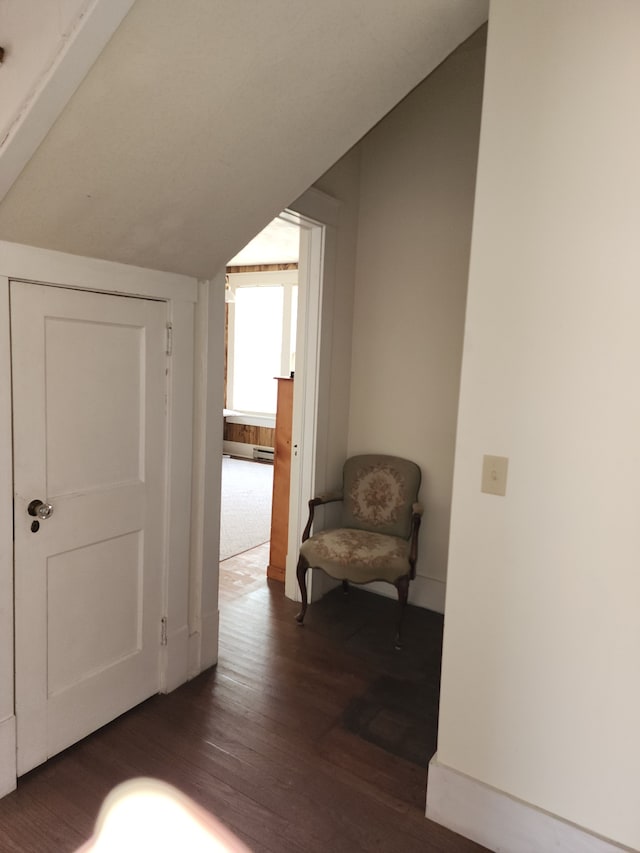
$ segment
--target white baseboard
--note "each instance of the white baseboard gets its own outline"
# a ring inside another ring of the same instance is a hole
[[[0,797],[4,796],[12,791],[16,788],[17,781],[16,758],[16,720],[14,715],[0,722]]]
[[[631,849],[606,840],[562,819],[508,795],[439,763],[435,754],[429,765],[426,816],[435,822],[498,853],[618,853]]]
[[[226,440],[225,440],[223,442],[223,454],[229,455],[235,457],[245,458],[253,460],[253,455],[254,447],[262,447],[261,445],[257,445]]]
[[[200,672],[201,635],[199,631],[194,631],[189,636],[188,659],[188,679],[191,679],[197,676]]]
[[[233,441],[223,440],[223,453],[231,456],[252,459],[253,457],[253,445]]]
[[[446,584],[441,581],[419,575],[410,583],[408,603],[443,614],[444,610]],[[380,582],[374,582],[363,587],[363,589],[396,599],[397,595],[396,588],[389,584]]]
[[[219,610],[203,614],[202,618],[201,629],[202,639],[200,653],[199,671],[201,672],[216,664],[218,659]]]
[[[167,637],[166,656],[163,682],[161,686],[161,692],[171,692],[185,682],[188,678],[188,664],[189,644],[188,627],[184,625],[175,630],[169,632]]]

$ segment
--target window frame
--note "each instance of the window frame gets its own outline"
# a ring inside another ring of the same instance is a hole
[[[250,271],[244,272],[229,272],[227,278],[232,299],[228,302],[227,355],[227,384],[226,393],[227,407],[234,411],[240,411],[249,415],[268,416],[273,417],[276,413],[239,409],[234,404],[234,385],[235,365],[234,361],[235,339],[235,306],[234,297],[237,290],[246,287],[266,287],[283,286],[283,296],[282,336],[280,362],[280,376],[290,376],[292,345],[295,344],[295,329],[291,328],[293,288],[298,286],[298,269],[287,269],[284,270]]]

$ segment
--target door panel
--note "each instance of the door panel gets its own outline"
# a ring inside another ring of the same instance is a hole
[[[46,381],[47,445],[47,480],[50,491],[57,495],[76,492],[87,488],[98,489],[125,482],[138,482],[144,479],[140,427],[144,420],[142,376],[140,370],[132,370],[131,365],[139,365],[144,348],[144,329],[140,328],[46,317],[44,329],[47,365]],[[108,395],[95,394],[95,390],[106,386],[111,389]]]
[[[16,702],[20,775],[157,691],[159,682],[160,627],[164,557],[165,474],[165,303],[11,282],[11,308],[14,415],[16,647]],[[33,517],[28,514],[29,502],[36,498],[53,505],[53,514],[32,531]]]
[[[142,647],[142,608],[141,591],[143,576],[142,532],[138,531],[53,556],[47,560],[47,605],[48,611],[47,634],[48,657],[47,696],[61,693],[92,673],[97,673],[136,654]],[[86,637],[86,642],[78,643],[73,639],[79,636]],[[75,590],[73,598],[68,595],[69,589]]]

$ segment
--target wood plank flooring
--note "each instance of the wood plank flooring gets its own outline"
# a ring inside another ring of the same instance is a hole
[[[266,581],[266,568],[269,562],[270,542],[265,543],[242,553],[224,560],[220,565],[220,575],[219,594],[220,608],[224,610],[227,603],[252,591],[264,588]]]
[[[218,666],[167,696],[156,696],[22,778],[16,791],[0,801],[0,852],[5,853],[67,853],[81,844],[91,833],[100,802],[115,784],[135,776],[154,776],[174,784],[214,814],[255,851],[338,851],[473,853],[484,849],[424,819],[427,760],[435,745],[438,677],[442,621],[439,616],[411,607],[407,617],[405,651],[393,651],[394,602],[355,589],[347,598],[338,590],[309,608],[304,629],[293,621],[298,606],[284,598],[281,584],[263,579],[268,550],[263,554],[257,549],[231,561],[221,576],[220,660]]]

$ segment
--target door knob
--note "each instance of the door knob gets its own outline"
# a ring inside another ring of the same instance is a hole
[[[28,514],[41,520],[45,520],[53,514],[53,506],[38,499],[34,499],[29,504],[27,508]]]

